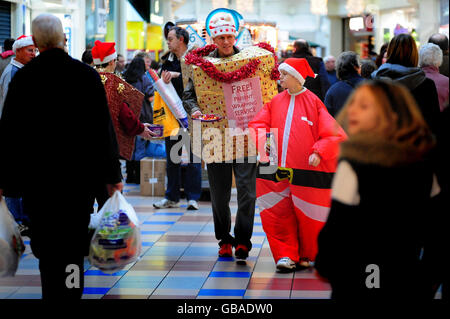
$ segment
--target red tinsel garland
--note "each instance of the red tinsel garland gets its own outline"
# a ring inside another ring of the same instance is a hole
[[[211,62],[204,59],[203,57],[209,54],[217,48],[217,46],[213,44],[200,48],[196,49],[185,56],[185,64],[193,64],[200,67],[208,76],[217,81],[222,82],[229,83],[245,79],[253,75],[256,71],[258,66],[261,62],[259,59],[255,59],[246,65],[237,70],[229,72],[221,72]],[[280,76],[278,69],[277,57],[272,47],[266,43],[260,43],[255,45],[269,51],[274,55],[275,65],[271,73],[271,79],[278,80]]]

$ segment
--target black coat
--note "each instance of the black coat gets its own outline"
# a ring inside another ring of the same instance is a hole
[[[405,299],[431,298],[431,287],[429,275],[433,269],[421,260],[421,249],[427,252],[430,235],[440,223],[436,218],[436,213],[430,206],[432,194],[433,176],[433,169],[429,161],[419,156],[412,147],[399,147],[399,144],[367,139],[350,140],[341,144],[341,157],[333,183],[332,203],[329,217],[318,238],[319,249],[315,266],[319,273],[330,281],[333,290],[332,297],[336,299]],[[379,270],[379,288],[368,288],[365,281],[373,282],[369,276],[375,273],[371,265],[376,265]]]
[[[178,72],[181,73],[181,66],[180,61],[175,54],[169,54],[165,60],[164,60],[161,68],[161,72],[165,70],[166,71]],[[176,78],[172,78],[171,81],[179,97],[181,97],[183,93],[183,79],[180,73],[180,76]],[[173,57],[172,61],[169,60],[169,57]]]
[[[296,58],[305,58],[313,71],[318,75],[314,78],[308,77],[305,80],[304,86],[311,91],[317,96],[323,103],[327,92],[330,87],[330,85],[324,64],[322,58],[316,57],[309,53],[298,52],[294,52],[293,57]]]
[[[82,256],[85,241],[82,235],[87,234],[87,228],[92,207],[92,195],[95,185],[121,182],[121,175],[118,148],[103,86],[98,73],[92,68],[70,57],[62,49],[53,49],[43,52],[17,72],[10,84],[4,107],[3,115],[0,121],[0,188],[23,197],[25,210],[31,219],[31,246],[36,256],[40,254],[60,255],[78,252]]]
[[[324,103],[328,110],[330,114],[335,118],[345,104],[348,98],[354,90],[357,85],[364,79],[357,74],[355,74],[343,80],[339,80],[330,87],[326,94]]]

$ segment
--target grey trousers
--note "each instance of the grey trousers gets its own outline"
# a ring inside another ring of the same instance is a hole
[[[240,244],[246,245],[250,250],[252,246],[251,241],[253,230],[256,195],[256,173],[257,167],[256,163],[248,163],[247,157],[244,163],[215,163],[207,164],[207,169],[210,188],[211,199],[214,221],[215,235],[217,240],[220,240],[219,245],[226,243],[236,246]],[[235,178],[237,191],[237,198],[238,206],[234,231],[235,238],[230,234],[231,226],[231,213],[229,205],[231,196],[232,180],[232,174],[233,170]]]

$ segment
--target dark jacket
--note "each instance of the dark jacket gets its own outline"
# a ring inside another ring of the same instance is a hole
[[[433,182],[433,168],[427,160],[419,155],[413,147],[401,146],[393,142],[367,138],[351,139],[341,144],[341,155],[337,171],[333,181],[332,202],[328,219],[318,238],[319,249],[315,265],[320,275],[328,279],[332,285],[332,298],[348,300],[361,299],[371,300],[380,298],[386,300],[431,298],[431,285],[428,277],[430,270],[420,257],[422,247],[427,251],[428,239],[436,224],[435,212],[430,207],[430,198],[439,190]],[[367,284],[373,284],[379,282],[379,288],[368,288]]]
[[[0,121],[0,145],[2,145],[2,156],[0,156],[0,188],[23,193],[45,191],[36,186],[40,183],[49,182],[68,192],[78,189],[86,189],[86,183],[117,183],[121,181],[120,165],[117,144],[103,86],[98,73],[92,68],[72,58],[59,48],[43,52],[16,73],[9,86],[9,91],[5,101],[3,115]]]
[[[326,93],[329,89],[330,85],[328,78],[328,75],[325,68],[322,58],[313,56],[311,53],[299,52],[294,52],[293,57],[296,58],[305,58],[308,62],[315,74],[317,74],[316,78],[307,77],[304,86],[317,95],[322,102],[324,101]]]
[[[327,71],[328,78],[330,85],[330,87],[334,84],[340,80],[337,77],[336,70],[330,70],[332,71]]]
[[[424,71],[416,67],[407,67],[396,64],[385,63],[377,70],[372,73],[372,78],[388,78],[407,87],[412,95],[413,95],[421,111],[423,116],[433,133],[437,134],[440,127],[440,109],[438,96],[436,87],[433,81],[425,76]]]
[[[153,109],[149,98],[154,95],[154,88],[152,84],[148,78],[146,74],[143,74],[141,78],[137,82],[131,83],[134,87],[144,94],[143,106],[141,112],[139,120],[143,123],[153,123]]]
[[[356,75],[347,78],[339,81],[332,85],[326,94],[324,103],[328,110],[330,114],[334,117],[337,115],[345,103],[347,99],[355,88],[363,79],[362,77],[356,74]]]
[[[190,78],[184,89],[182,97],[183,105],[187,113],[190,115],[196,111],[200,109],[198,105],[197,97],[196,95],[194,83]],[[219,57],[218,53],[218,49],[213,50],[208,56],[217,58]],[[240,52],[238,48],[234,46],[234,54],[236,54]]]
[[[176,72],[180,72],[181,73],[181,65],[179,60],[175,54],[169,54],[163,62],[161,69],[161,72],[165,70],[168,71]],[[183,93],[183,82],[181,74],[178,78],[172,78],[171,81],[178,95],[181,97]]]

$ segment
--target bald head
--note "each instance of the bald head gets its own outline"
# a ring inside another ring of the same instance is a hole
[[[34,41],[40,52],[50,49],[55,48],[59,48],[64,50],[65,42],[65,37],[61,21],[55,16],[50,14],[41,14],[32,21],[32,32]]]
[[[447,53],[449,48],[449,42],[448,38],[444,34],[436,33],[437,34],[433,34],[429,39],[428,42],[431,43],[438,45],[444,53]]]

